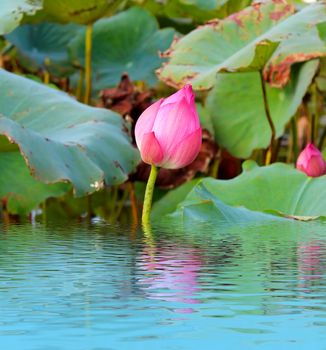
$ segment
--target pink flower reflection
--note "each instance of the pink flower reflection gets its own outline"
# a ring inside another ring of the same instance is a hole
[[[308,287],[315,280],[321,279],[323,275],[324,265],[324,256],[325,248],[321,242],[315,242],[311,241],[313,242],[308,242],[299,246],[298,249],[298,269],[300,274],[299,279],[304,282],[301,287]]]
[[[195,298],[195,293],[199,290],[198,285],[198,274],[201,268],[202,264],[201,260],[199,256],[199,252],[192,248],[182,247],[157,247],[155,248],[148,248],[144,250],[139,259],[138,266],[141,271],[143,271],[142,276],[138,281],[142,290],[146,292],[147,297],[151,299],[180,302],[191,304],[196,304],[200,302]],[[192,313],[194,309],[188,308],[184,308],[182,313]]]

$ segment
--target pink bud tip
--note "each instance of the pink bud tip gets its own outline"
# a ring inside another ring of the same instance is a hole
[[[320,151],[310,142],[300,154],[297,160],[296,167],[299,170],[305,173],[311,177],[318,177],[326,174],[326,163]]]
[[[144,111],[139,118],[136,124],[135,131],[136,142],[144,162],[150,164],[169,169],[177,169],[188,165],[194,160],[200,151],[202,139],[202,131],[195,105],[195,97],[193,93],[191,85],[185,85],[184,87],[172,95],[153,104]]]

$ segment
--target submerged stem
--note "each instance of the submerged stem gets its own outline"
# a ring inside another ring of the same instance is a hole
[[[84,81],[84,71],[81,69],[80,69],[78,82],[76,90],[75,95],[77,99],[77,100],[81,102],[82,100],[83,85]]]
[[[129,189],[131,205],[133,222],[134,226],[137,226],[139,222],[138,209],[137,198],[136,198],[134,186],[132,182],[129,182]]]
[[[153,194],[155,183],[157,176],[158,172],[158,168],[154,165],[152,165],[150,175],[147,183],[143,207],[142,217],[142,221],[143,225],[146,225],[150,223],[150,217],[152,201]]]
[[[88,24],[86,29],[85,40],[85,90],[84,101],[85,105],[90,103],[91,89],[91,68],[92,48],[92,36],[93,28],[92,24]]]
[[[48,71],[46,70],[44,70],[43,73],[43,82],[46,86],[47,85],[50,83],[50,75]]]
[[[273,157],[273,148],[275,140],[276,134],[275,127],[273,123],[269,107],[265,82],[264,79],[262,70],[260,70],[260,76],[262,89],[264,106],[265,112],[271,131],[271,139],[269,147],[266,154],[265,161],[265,165],[269,165],[272,161]]]

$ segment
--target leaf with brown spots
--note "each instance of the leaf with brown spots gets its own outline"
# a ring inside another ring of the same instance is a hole
[[[67,182],[71,183],[77,195],[83,195],[94,192],[105,185],[110,185],[122,183],[128,178],[128,174],[134,169],[139,160],[138,152],[131,143],[130,137],[123,130],[126,124],[120,116],[108,110],[91,107],[78,102],[66,94],[30,80],[0,69],[0,135],[3,135],[0,145],[4,145],[6,150],[11,149],[4,143],[4,137],[18,146],[33,177],[45,183]],[[0,154],[4,151],[0,147]]]
[[[3,35],[9,33],[13,30],[19,25],[22,20],[24,15],[32,15],[38,10],[42,9],[42,0],[0,0],[0,35]]]
[[[125,2],[124,0],[57,0],[43,0],[43,9],[40,11],[33,17],[25,19],[28,21],[43,21],[45,20],[53,22],[68,23],[86,24],[90,24],[105,16],[111,15],[124,6]]]
[[[187,83],[192,83],[195,89],[204,90],[212,88],[215,84],[217,72],[235,72],[264,70],[265,79],[269,81],[272,86],[279,87],[286,85],[289,80],[291,66],[295,63],[310,60],[314,58],[326,56],[326,45],[320,38],[316,25],[326,21],[326,3],[311,4],[296,14],[295,9],[284,0],[273,0],[264,2],[255,3],[251,6],[220,21],[213,21],[199,27],[174,44],[168,51],[169,60],[158,72],[160,79],[170,85],[178,88]]]

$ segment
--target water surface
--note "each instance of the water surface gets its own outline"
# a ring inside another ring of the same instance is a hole
[[[112,226],[100,223],[61,226],[23,225],[0,227],[0,349],[44,350],[67,349],[89,350],[130,349],[270,349],[326,349],[326,224],[316,223],[276,222],[271,224],[244,226],[197,226],[184,231],[173,229],[154,229],[144,234],[140,229]]]

